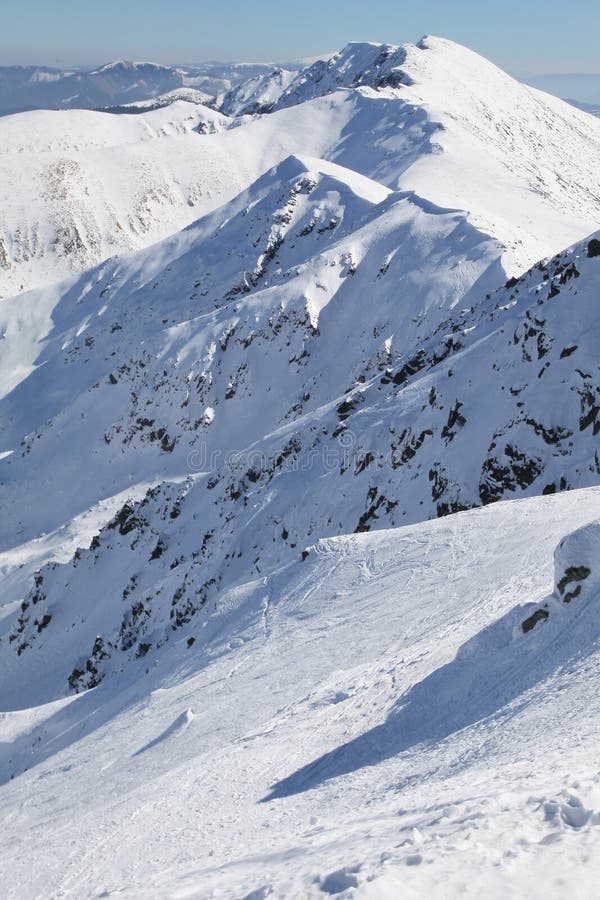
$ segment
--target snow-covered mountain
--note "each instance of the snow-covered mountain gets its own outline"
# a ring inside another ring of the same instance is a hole
[[[0,114],[8,114],[28,109],[38,108],[94,108],[150,98],[181,86],[183,82],[184,73],[173,67],[147,62],[131,62],[119,60],[89,71],[64,72],[57,70],[29,67],[8,67],[0,69],[0,93],[1,97]]]
[[[278,67],[271,72],[261,74],[244,81],[217,99],[216,106],[223,113],[229,116],[238,116],[248,114],[259,114],[272,111],[279,99],[294,77],[295,72]]]
[[[3,506],[8,512],[2,534],[8,574],[22,578],[20,548],[116,496],[117,514],[68,565],[44,569],[15,617],[3,655],[6,689],[25,665],[48,672],[48,656],[37,647],[58,639],[61,653],[52,653],[63,688],[89,686],[182,628],[193,639],[200,610],[226,587],[276,569],[320,537],[401,525],[504,499],[596,484],[600,473],[597,436],[600,387],[595,328],[600,262],[597,236],[502,286],[501,246],[475,229],[462,213],[448,212],[411,195],[396,194],[331,164],[290,158],[230,204],[163,245],[87,274],[57,301],[54,291],[6,302],[5,340],[22,368],[6,355],[3,451],[14,451],[4,462]],[[53,323],[39,357],[30,320],[33,310]],[[139,502],[122,502],[129,488],[161,481]],[[45,497],[44,504],[27,505],[32,492]],[[79,625],[64,628],[76,606]]]
[[[410,77],[404,72],[403,67],[407,60],[410,45],[400,47],[392,45],[372,43],[351,43],[328,59],[316,61],[311,65],[297,74],[293,80],[281,93],[278,103],[280,107],[288,106],[331,93],[341,89],[368,87],[373,89],[396,88],[409,85],[411,81]]]
[[[0,67],[0,116],[33,109],[94,109],[153,99],[168,92],[186,87],[199,89],[211,97],[230,89],[240,81],[272,71],[268,64],[243,64],[209,63],[192,66],[169,66],[148,62],[135,62],[119,60],[91,69],[62,70],[46,67],[24,66]]]
[[[182,101],[196,105],[211,106],[213,99],[209,94],[190,87],[181,87],[167,92],[151,99],[133,102],[106,108],[104,112],[127,114],[136,113],[147,113],[170,105],[178,101]]]
[[[512,275],[596,229],[600,213],[600,123],[565,103],[519,84],[476,54],[443,39],[427,38],[417,46],[351,45],[328,62],[318,62],[292,81],[269,115],[233,119],[200,106],[178,103],[136,117],[79,111],[30,113],[1,119],[0,192],[4,212],[0,242],[0,296],[7,296],[79,271],[115,253],[146,246],[232,198],[272,166],[294,153],[331,160],[395,190],[413,191],[440,206],[467,210],[472,223],[505,244],[505,266]],[[261,96],[269,95],[269,86],[261,83]]]
[[[263,898],[331,894],[349,897],[422,896],[559,896],[559,878],[577,877],[585,898],[596,881],[600,807],[595,747],[600,531],[600,362],[597,351],[600,284],[600,121],[515,81],[468,50],[436,37],[412,46],[354,44],[290,77],[271,73],[222,96],[219,110],[180,100],[158,109],[117,115],[78,111],[26,114],[0,120],[6,193],[5,292],[0,308],[0,800],[9,835],[0,852],[14,896],[178,896]],[[37,287],[14,294],[15,278]]]

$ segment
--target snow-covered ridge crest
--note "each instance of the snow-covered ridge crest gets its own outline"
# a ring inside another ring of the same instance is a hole
[[[116,106],[107,107],[102,111],[113,113],[123,113],[146,112],[168,106],[178,101],[182,101],[204,106],[211,103],[212,99],[210,95],[202,91],[189,87],[180,87],[159,95],[148,100],[136,101]]]
[[[121,70],[131,71],[148,69],[151,70],[164,71],[168,72],[172,71],[172,67],[148,61],[114,60],[86,74],[93,75]]]
[[[407,58],[407,47],[369,42],[351,42],[338,52],[327,58],[320,58],[298,72],[278,68],[272,73],[259,75],[240,84],[227,94],[217,99],[217,107],[227,115],[240,114],[263,113],[297,104],[344,89],[369,88],[376,90],[401,87],[412,83],[411,78],[402,68]]]
[[[231,199],[271,167],[292,153],[331,160],[393,189],[415,193],[440,207],[465,210],[476,227],[504,243],[505,267],[515,274],[596,229],[600,214],[600,121],[518,82],[481,57],[449,41],[429,37],[419,46],[356,44],[298,75],[285,90],[299,90],[273,102],[288,74],[246,85],[251,103],[267,98],[271,114],[230,118],[204,106],[181,103],[137,115],[109,116],[92,112],[30,113],[0,119],[0,194],[3,198],[3,231],[0,235],[0,297],[75,274],[115,253],[145,247]],[[235,111],[244,111],[245,88],[241,88]],[[21,184],[18,196],[11,186]]]
[[[298,74],[282,92],[276,107],[280,108],[305,101],[344,88],[370,87],[374,89],[395,88],[411,84],[411,77],[404,71],[403,66],[407,58],[407,48],[386,44],[352,42],[327,60],[319,60]]]
[[[189,230],[179,247],[165,246],[166,267],[161,272],[159,248],[133,259],[134,268],[104,270],[90,291],[65,297],[45,365],[6,400],[6,417],[17,434],[27,428],[21,417],[42,378],[77,387],[52,396],[62,402],[4,465],[7,481],[4,504],[13,511],[22,532],[32,537],[41,511],[30,522],[22,491],[34,489],[38,458],[50,460],[58,491],[43,516],[48,531],[94,501],[90,489],[105,494],[124,489],[133,465],[141,481],[161,467],[164,480],[139,503],[126,503],[113,521],[67,566],[49,566],[15,618],[3,658],[8,680],[34,661],[46,640],[61,633],[84,583],[89,586],[78,642],[79,656],[54,674],[65,690],[87,688],[181,635],[194,640],[204,614],[229,586],[276,570],[320,537],[399,525],[505,499],[597,484],[600,465],[597,452],[599,375],[592,328],[600,264],[596,236],[493,292],[500,274],[498,245],[476,232],[461,213],[439,210],[411,195],[362,198],[332,174],[318,175],[319,162],[290,158],[230,205]],[[76,472],[69,449],[91,461],[86,472]],[[187,469],[202,476],[182,484],[168,478]],[[68,477],[71,493],[59,492]]]
[[[500,238],[513,258],[513,271],[523,270],[537,258],[555,251],[583,235],[558,222],[574,202],[586,233],[596,228],[600,213],[600,127],[566,103],[520,83],[486,59],[467,48],[443,38],[427,35],[418,44],[392,45],[351,44],[329,61],[321,62],[299,74],[282,95],[276,109],[342,89],[375,89],[378,97],[394,96],[400,106],[424,112],[433,133],[427,149],[392,186],[413,190],[443,206],[467,209],[476,225]],[[556,243],[549,245],[538,237],[541,219],[554,231]],[[523,187],[528,193],[528,202],[523,208]],[[528,260],[524,247],[529,247],[534,256]],[[517,220],[522,234],[514,236]],[[374,176],[391,183],[379,171]],[[395,147],[394,138],[385,143]],[[432,160],[430,153],[441,154]]]
[[[270,112],[294,77],[295,72],[277,67],[271,72],[257,75],[250,79],[244,81],[239,85],[217,98],[215,104],[219,111],[228,116],[235,116]]]

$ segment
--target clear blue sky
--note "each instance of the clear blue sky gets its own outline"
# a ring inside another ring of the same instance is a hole
[[[2,4],[0,31],[0,63],[93,64],[117,58],[150,59],[159,62],[192,62],[213,59],[255,61],[284,61],[338,49],[350,40],[371,40],[398,43],[416,40],[428,32],[461,41],[515,74],[550,72],[600,72],[600,0],[494,0],[409,0],[300,0],[294,4],[283,0],[76,0],[9,0]]]

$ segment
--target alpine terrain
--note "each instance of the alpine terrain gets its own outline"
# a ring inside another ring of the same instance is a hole
[[[171,84],[147,97],[118,98],[109,110],[34,110],[0,118],[0,807],[5,829],[0,866],[5,897],[396,898],[592,898],[600,881],[600,774],[597,757],[600,651],[600,118],[514,80],[480,56],[443,38],[427,37],[414,45],[354,44],[304,67],[259,67],[208,92],[198,84]]]

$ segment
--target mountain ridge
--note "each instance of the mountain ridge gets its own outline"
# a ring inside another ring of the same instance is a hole
[[[0,184],[5,224],[0,239],[0,686],[0,813],[6,826],[0,857],[9,897],[185,896],[258,899],[330,895],[367,900],[389,897],[588,897],[599,880],[600,777],[597,764],[600,556],[600,365],[598,354],[600,275],[600,121],[516,81],[465,48],[431,36],[414,45],[353,44],[299,73],[261,72],[211,105],[158,95],[146,108],[25,114],[0,119]]]
[[[413,191],[442,207],[466,209],[475,225],[505,243],[506,265],[513,274],[593,231],[598,221],[600,124],[567,104],[521,85],[480,57],[447,41],[429,39],[428,49],[406,46],[390,53],[369,45],[369,60],[384,54],[382,65],[373,69],[374,84],[387,64],[396,73],[394,52],[407,58],[401,68],[413,83],[399,88],[342,87],[335,80],[311,98],[261,115],[229,117],[202,105],[176,102],[169,106],[129,116],[77,111],[30,113],[0,119],[3,152],[0,158],[0,187],[5,213],[0,243],[0,292],[6,296],[71,275],[116,253],[149,245],[231,199],[273,165],[294,152],[339,163],[396,190]],[[343,73],[352,83],[359,74],[372,77],[358,66]],[[17,198],[11,188],[17,180],[24,186]],[[106,134],[112,135],[113,150],[107,145]]]
[[[133,466],[137,481],[148,482],[158,466],[177,483],[156,484],[139,504],[127,504],[66,570],[51,565],[37,615],[53,615],[54,594],[69,598],[73,569],[111,572],[117,552],[130,573],[111,594],[153,606],[159,562],[147,571],[152,583],[127,586],[148,555],[187,546],[192,519],[200,513],[207,529],[201,555],[185,554],[163,584],[173,585],[173,606],[145,613],[129,649],[163,640],[176,626],[187,631],[208,599],[228,585],[279,564],[308,545],[318,522],[327,480],[328,532],[363,531],[438,516],[502,499],[596,484],[600,465],[594,446],[596,398],[600,390],[592,349],[593,295],[599,276],[595,236],[493,292],[502,275],[499,244],[475,231],[463,213],[444,211],[412,195],[388,193],[372,182],[359,183],[366,198],[338,180],[344,169],[292,156],[258,181],[252,189],[178,238],[178,250],[163,248],[168,265],[162,272],[156,251],[138,254],[116,279],[114,270],[104,271],[92,291],[72,293],[73,324],[67,319],[52,341],[56,349],[39,372],[47,383],[54,371],[77,389],[45,424],[42,418],[19,452],[4,460],[6,507],[17,512],[20,532],[36,537],[23,515],[21,471],[35,472],[37,457],[52,460],[54,486],[45,483],[54,518],[35,516],[50,531],[111,492],[123,493]],[[22,432],[17,410],[34,408],[27,398],[39,380],[35,370],[7,400],[5,419]],[[27,657],[38,626],[28,617],[36,586],[11,641]],[[90,460],[82,481],[71,474],[71,489],[83,506],[66,506],[59,498],[67,472],[73,472],[72,453]],[[105,634],[101,658],[120,664],[119,640]],[[302,483],[303,505],[294,515],[285,509]],[[106,667],[90,661],[93,677],[72,685],[88,688]],[[410,286],[406,308],[393,302],[401,284]],[[212,258],[233,260],[214,281]],[[244,231],[255,238],[246,259],[241,250]],[[142,307],[147,330],[132,341],[131,328],[140,328]],[[379,301],[371,308],[360,300],[376,289]],[[168,327],[161,334],[151,333],[158,318]],[[479,385],[487,377],[486,401],[482,407]],[[140,356],[127,355],[131,343],[144,348]],[[353,345],[353,354],[345,361],[339,348]],[[70,366],[81,367],[83,378],[67,374]],[[245,512],[251,496],[260,513]],[[95,431],[84,424],[93,408]],[[276,542],[277,522],[287,538]],[[270,393],[268,414],[261,399]],[[156,295],[149,307],[149,285]]]

